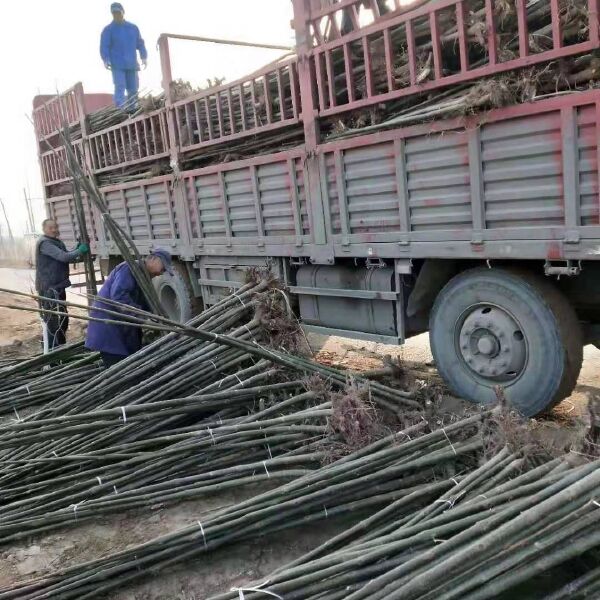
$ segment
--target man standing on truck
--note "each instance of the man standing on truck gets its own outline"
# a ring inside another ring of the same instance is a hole
[[[65,245],[59,238],[59,229],[55,220],[47,219],[42,222],[43,234],[38,240],[36,246],[36,277],[35,284],[38,295],[43,296],[44,300],[40,300],[40,307],[47,310],[63,313],[61,315],[51,314],[42,315],[44,342],[44,353],[66,343],[66,332],[68,328],[68,315],[66,307],[56,301],[66,301],[66,288],[71,285],[69,278],[69,264],[77,261],[90,250],[87,244],[79,244],[75,250],[68,252]]]
[[[137,96],[139,85],[137,51],[144,67],[147,67],[147,51],[138,27],[124,19],[124,9],[121,3],[113,2],[110,8],[114,20],[103,29],[101,36],[100,53],[106,69],[111,70],[114,84],[114,102],[117,107],[125,109],[131,112],[137,108]],[[127,91],[127,99],[124,95]]]
[[[103,363],[107,369],[140,349],[142,345],[142,332],[140,328],[135,326],[116,324],[111,324],[98,321],[90,321],[88,326],[85,345],[88,349],[100,352]],[[104,283],[98,296],[110,300],[142,310],[149,310],[147,302],[127,262],[122,262],[113,269]],[[171,256],[167,250],[161,249],[155,249],[150,255],[143,259],[143,263],[150,277],[157,277],[166,272],[173,276]],[[99,299],[94,302],[90,316],[99,319],[116,319],[113,315],[108,314],[93,308],[99,308],[115,311],[120,309],[112,304],[104,303]],[[123,312],[132,316],[137,316],[133,313]]]

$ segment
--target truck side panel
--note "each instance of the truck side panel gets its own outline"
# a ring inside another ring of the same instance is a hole
[[[199,253],[211,246],[222,246],[255,254],[269,246],[280,246],[282,255],[291,256],[301,253],[306,245],[311,243],[311,219],[306,194],[302,153],[292,152],[259,159],[231,163],[185,173],[187,200],[192,228],[193,242]]]
[[[337,256],[364,254],[368,246],[375,255],[386,256],[386,245],[402,246],[406,255],[418,257],[454,256],[488,258],[521,248],[516,258],[596,257],[600,222],[598,184],[597,106],[600,101],[597,91],[505,109],[491,111],[483,116],[389,131],[327,144],[322,149],[331,239]],[[547,244],[529,244],[530,240],[547,240]],[[436,253],[431,244],[436,244],[443,252]],[[389,256],[399,256],[397,249]]]
[[[325,144],[319,148],[321,185],[326,204],[325,227],[332,255],[343,257],[435,258],[440,257],[470,258],[571,259],[598,258],[600,233],[598,169],[597,119],[600,91],[592,91],[489,112],[485,115],[391,130]],[[143,250],[152,243],[169,247],[175,254],[182,253],[181,218],[190,218],[194,254],[234,254],[242,256],[313,256],[314,221],[321,218],[306,193],[303,152],[295,150],[181,173],[188,215],[177,214],[170,175],[104,189],[111,213]],[[61,213],[67,235],[69,218]]]

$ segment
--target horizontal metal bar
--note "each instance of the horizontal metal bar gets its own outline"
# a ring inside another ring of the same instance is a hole
[[[271,131],[299,124],[301,119],[294,117],[266,125],[256,127],[235,133],[217,137],[210,140],[206,140],[192,145],[180,146],[180,150],[183,152],[188,152],[193,150],[211,146],[235,139],[257,134]]]
[[[251,158],[247,158],[227,163],[223,163],[195,169],[184,172],[187,177],[217,173],[221,171],[230,171],[253,165],[258,166],[285,162],[290,158],[292,159],[297,158],[305,161],[305,154],[303,149],[294,149],[267,155],[259,155]]]
[[[277,50],[294,51],[294,46],[288,46],[260,43],[262,42],[251,42],[236,40],[230,40],[180,34],[163,33],[159,35],[159,40],[162,38],[177,39],[189,41],[195,41],[238,46],[260,48]]]
[[[292,286],[288,289],[292,293],[300,295],[307,295],[352,298],[366,300],[378,300],[393,301],[397,300],[398,294],[396,292],[369,290],[352,290],[344,289],[322,288],[317,288],[297,286]]]
[[[529,66],[542,62],[546,62],[572,55],[591,51],[597,48],[597,44],[588,41],[564,47],[507,61],[472,69],[468,71],[445,76],[438,80],[427,81],[419,84],[366,98],[350,103],[342,104],[319,111],[319,117],[325,117],[357,109],[407,96],[432,90],[475,79],[485,75],[491,75],[506,71]]]
[[[64,177],[59,179],[51,180],[46,180],[43,182],[45,186],[57,185],[58,184],[67,182],[71,181],[71,177],[70,176],[66,176]]]
[[[239,87],[240,85],[251,84],[253,80],[259,79],[266,74],[275,73],[278,68],[282,69],[289,66],[290,67],[297,65],[297,59],[294,55],[291,58],[286,55],[241,78],[231,82],[222,84],[218,86],[206,89],[180,100],[173,102],[173,107],[177,107],[189,103],[212,96],[219,92]]]
[[[376,342],[391,345],[403,344],[403,338],[396,336],[389,336],[378,334],[367,333],[358,331],[337,329],[305,324],[301,323],[302,328],[308,333],[314,333],[327,336],[336,336]]]
[[[421,135],[430,135],[435,133],[448,132],[449,136],[454,129],[463,134],[467,129],[480,126],[482,118],[479,113],[470,117],[461,117],[442,120],[373,132],[350,138],[326,142],[319,147],[319,152],[323,154],[339,149],[350,148],[354,149],[379,143]],[[582,106],[596,101],[599,96],[599,90],[588,90],[565,96],[559,96],[538,101],[498,108],[486,113],[485,118],[485,123],[492,123],[514,118],[525,117],[534,114],[538,115],[555,111],[565,106]]]
[[[92,170],[96,174],[98,174],[125,167],[132,166],[168,157],[171,154],[168,152],[161,152],[163,153],[155,154],[151,155],[129,161],[116,163],[111,165]],[[143,184],[147,182],[146,179],[142,179]],[[136,183],[139,185],[139,181]]]
[[[140,116],[123,122],[101,130],[97,132],[91,134],[87,136],[89,140],[100,137],[105,134],[112,131],[149,120],[154,117],[165,118],[162,116],[166,116],[164,108],[161,108],[154,111],[144,114]]]
[[[61,93],[57,95],[54,95],[48,100],[34,109],[33,112],[35,113],[49,107],[50,105],[54,104],[61,99],[69,95],[70,94],[74,94],[79,83],[77,83]]]
[[[338,47],[344,44],[359,40],[360,38],[380,33],[382,29],[389,28],[393,28],[408,21],[413,21],[418,18],[424,16],[428,16],[433,10],[440,11],[447,7],[451,7],[464,0],[438,0],[433,3],[427,3],[416,8],[404,11],[388,16],[384,19],[379,19],[368,25],[350,33],[342,37],[319,45],[314,48],[312,52],[321,52]]]

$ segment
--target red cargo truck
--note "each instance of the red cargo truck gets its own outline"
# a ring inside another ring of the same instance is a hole
[[[538,414],[571,393],[581,366],[583,345],[600,339],[600,236],[599,141],[600,90],[575,92],[462,117],[403,126],[401,122],[336,133],[337,120],[428,93],[437,94],[478,79],[554,61],[574,60],[599,49],[597,0],[585,4],[587,26],[574,37],[562,29],[561,8],[556,0],[516,1],[511,38],[493,0],[444,0],[401,7],[398,0],[293,0],[297,51],[242,79],[177,99],[172,92],[168,34],[159,40],[166,98],[165,107],[95,132],[90,126],[90,114],[110,98],[85,95],[80,84],[61,96],[35,100],[34,115],[48,213],[58,221],[64,238],[78,237],[69,181],[63,166],[56,115],[67,114],[81,163],[96,177],[111,213],[143,253],[155,246],[168,247],[177,259],[176,276],[160,278],[158,289],[165,306],[175,317],[187,320],[195,303],[212,304],[223,291],[239,286],[248,266],[268,267],[288,285],[306,330],[389,343],[401,343],[408,337],[429,330],[433,354],[440,373],[456,393],[477,403],[493,403],[497,385],[525,415]],[[106,270],[120,259],[95,209],[87,206],[93,248]],[[534,47],[528,27],[531,12],[546,14],[547,44]],[[474,51],[470,40],[472,15],[481,15],[479,51]],[[427,46],[429,58],[425,77],[418,49]],[[511,39],[508,57],[502,44]],[[404,76],[397,77],[400,58]]]

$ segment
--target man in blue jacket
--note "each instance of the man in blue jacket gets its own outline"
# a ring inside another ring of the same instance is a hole
[[[104,364],[107,369],[140,349],[142,345],[142,330],[135,326],[111,324],[97,321],[90,321],[88,325],[85,344],[86,348],[100,352]],[[142,291],[136,281],[129,266],[125,261],[113,268],[97,296],[115,301],[138,309],[149,310],[147,302]],[[157,249],[143,260],[150,277],[157,277],[165,271],[173,275],[171,256],[167,250]],[[113,305],[96,300],[93,305],[90,317],[113,320],[118,317],[93,308],[99,308],[115,311],[122,310]],[[136,316],[134,312],[130,313],[122,311],[130,316]]]
[[[100,54],[106,68],[112,71],[114,86],[114,102],[117,107],[134,111],[137,106],[137,96],[139,85],[137,52],[138,52],[143,65],[147,66],[147,51],[138,27],[124,19],[124,8],[120,3],[116,2],[110,5],[113,21],[102,30],[100,48]],[[124,95],[127,91],[127,101]]]

